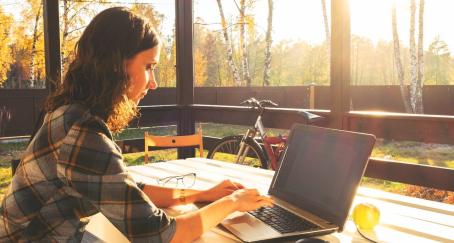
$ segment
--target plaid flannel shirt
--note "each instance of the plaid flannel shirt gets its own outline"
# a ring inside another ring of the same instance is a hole
[[[1,205],[0,212],[0,242],[36,241],[49,242],[78,242],[82,239],[85,225],[89,222],[89,216],[99,212],[103,213],[115,227],[121,231],[129,240],[136,242],[169,242],[174,235],[176,225],[175,220],[156,207],[140,189],[125,167],[120,149],[114,142],[111,134],[104,121],[93,115],[81,104],[65,105],[47,115],[43,125],[29,145],[18,167]]]

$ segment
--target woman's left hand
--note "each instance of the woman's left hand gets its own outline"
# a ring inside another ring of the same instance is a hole
[[[240,189],[244,189],[245,188],[242,184],[228,180],[224,180],[215,186],[207,190],[203,191],[202,191],[197,201],[202,202],[210,202],[215,201],[221,198],[231,194],[235,191]]]

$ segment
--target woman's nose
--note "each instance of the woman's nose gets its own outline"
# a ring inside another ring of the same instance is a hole
[[[152,77],[149,82],[148,89],[154,90],[158,88],[158,85],[154,77]]]

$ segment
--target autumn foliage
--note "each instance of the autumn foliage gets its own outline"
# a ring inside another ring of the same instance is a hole
[[[418,186],[412,185],[407,185],[404,191],[404,194],[413,197],[425,199],[433,201],[436,201],[445,203],[454,204],[454,192],[445,191],[436,189]]]

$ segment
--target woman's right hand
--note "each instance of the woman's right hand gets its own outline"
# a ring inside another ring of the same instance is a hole
[[[242,189],[234,192],[230,195],[227,197],[231,197],[236,205],[236,210],[242,212],[254,210],[264,206],[272,206],[272,199],[268,196],[260,195],[260,194],[257,189]]]

